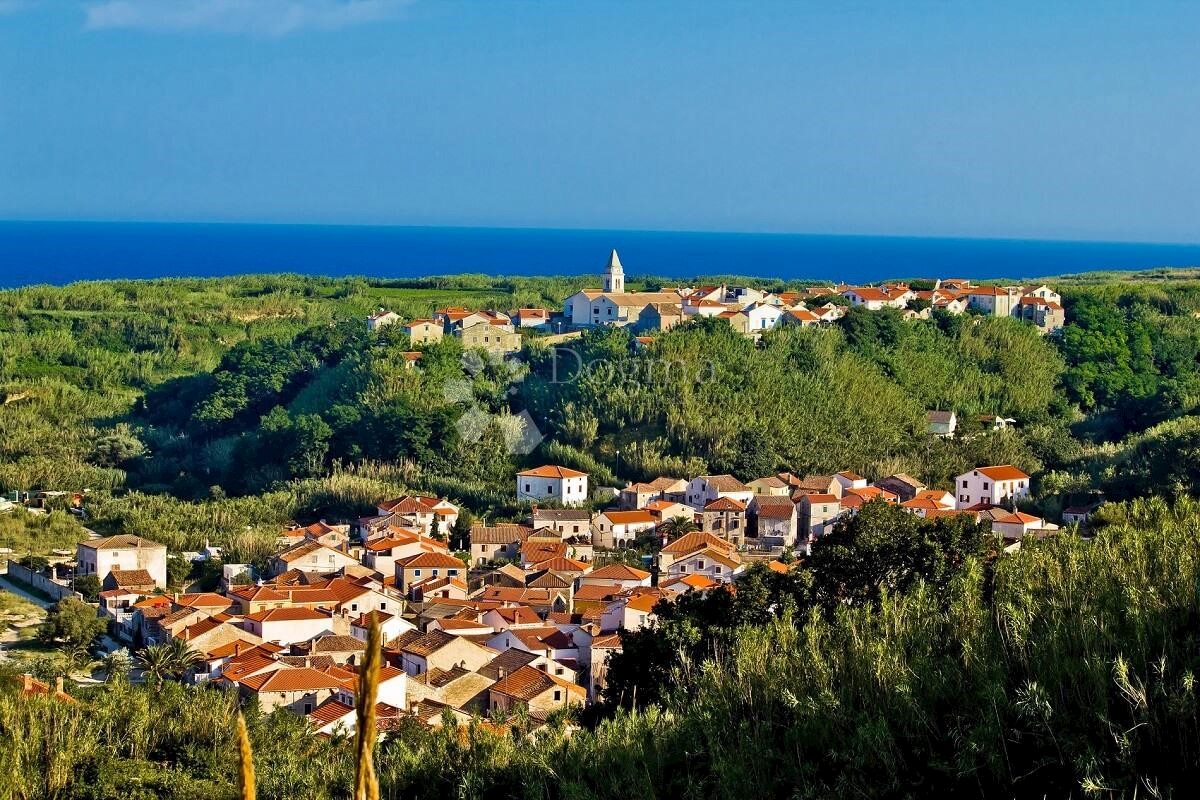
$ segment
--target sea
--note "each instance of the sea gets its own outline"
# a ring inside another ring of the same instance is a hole
[[[652,276],[685,280],[699,276],[736,275],[858,284],[881,280],[940,276],[972,279],[1033,278],[1082,272],[1200,266],[1200,245],[1040,240],[559,229],[249,224],[0,221],[0,287],[95,280],[219,276],[248,273],[281,273],[397,279],[465,273],[511,276],[598,274],[612,249],[618,249],[627,277]]]

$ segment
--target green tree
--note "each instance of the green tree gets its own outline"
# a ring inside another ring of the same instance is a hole
[[[673,541],[689,533],[697,531],[698,528],[693,518],[688,516],[679,515],[665,521],[660,526],[667,537],[668,541]]]
[[[75,578],[73,582],[73,587],[75,591],[82,595],[85,602],[94,603],[98,602],[102,585],[98,576],[94,574],[87,574]]]
[[[173,676],[175,668],[175,661],[173,652],[167,643],[155,643],[146,646],[137,652],[136,660],[139,667],[143,672],[144,678],[150,685],[161,689],[165,681]]]
[[[102,666],[106,675],[106,681],[110,683],[126,681],[134,666],[134,661],[133,657],[126,648],[119,648],[108,653],[102,660]]]
[[[172,586],[177,587],[184,588],[193,571],[193,563],[187,559],[180,553],[173,553],[168,556],[167,563],[167,575],[168,581]]]
[[[920,580],[943,592],[952,578],[971,556],[979,555],[994,541],[986,525],[962,516],[927,521],[894,504],[879,499],[867,503],[855,514],[838,522],[832,533],[817,540],[807,563],[813,576],[818,600],[831,608],[846,603],[857,604],[877,602],[883,593],[904,592]]]
[[[88,604],[73,597],[63,599],[51,608],[46,620],[39,629],[39,635],[45,641],[61,643],[67,647],[87,647],[107,629],[107,623],[97,616],[96,610]]]

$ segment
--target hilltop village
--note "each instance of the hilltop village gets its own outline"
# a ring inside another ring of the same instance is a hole
[[[966,279],[934,279],[922,290],[903,282],[888,282],[877,286],[815,285],[794,291],[773,292],[752,287],[727,285],[667,288],[654,291],[626,291],[624,270],[617,251],[612,251],[602,276],[602,288],[584,289],[566,298],[561,311],[539,308],[521,308],[509,313],[497,310],[472,311],[459,307],[442,308],[432,317],[405,321],[396,313],[381,309],[366,319],[371,332],[390,325],[400,325],[414,346],[434,342],[447,335],[460,338],[464,347],[480,348],[497,353],[512,353],[521,350],[523,333],[565,334],[599,326],[627,327],[643,337],[700,317],[725,319],[736,331],[755,338],[778,326],[820,327],[830,325],[844,315],[847,307],[859,307],[871,311],[898,309],[906,320],[927,319],[935,312],[1017,318],[1026,321],[1045,334],[1060,332],[1066,321],[1060,295],[1047,285],[978,286]]]
[[[872,483],[849,471],[826,475],[772,474],[744,483],[730,475],[668,476],[615,489],[592,487],[585,472],[547,464],[516,473],[513,492],[529,509],[523,522],[460,525],[460,507],[446,498],[416,495],[381,500],[371,517],[291,527],[279,532],[277,551],[262,575],[248,565],[225,564],[214,591],[167,594],[167,547],[129,534],[94,538],[78,545],[76,575],[95,575],[101,582],[98,608],[118,643],[133,649],[167,643],[193,654],[181,676],[186,683],[227,689],[267,711],[284,708],[307,718],[313,735],[352,732],[359,675],[372,625],[380,626],[384,659],[376,711],[382,733],[407,716],[434,727],[479,716],[501,718],[520,709],[537,727],[557,710],[596,701],[605,688],[606,664],[622,646],[621,633],[653,625],[658,607],[690,592],[730,591],[754,565],[783,574],[793,569],[817,541],[871,502],[893,504],[923,519],[958,516],[984,522],[1007,550],[1017,549],[1024,538],[1051,535],[1059,526],[1016,509],[1030,491],[1030,476],[1010,465],[982,466],[956,477],[953,488],[930,487],[906,474],[892,475]],[[1087,509],[1066,521],[1086,524]],[[624,558],[635,550],[655,552],[653,556]],[[191,556],[201,560],[220,555],[212,550]],[[610,505],[590,511],[605,496]]]
[[[384,657],[376,714],[381,732],[409,717],[431,727],[518,712],[541,725],[556,711],[602,700],[609,658],[622,649],[622,633],[653,627],[657,610],[686,594],[733,590],[752,569],[787,574],[812,553],[812,546],[872,503],[889,504],[924,520],[964,518],[991,532],[1002,550],[1014,551],[1024,539],[1051,536],[1060,526],[1019,508],[1030,493],[1031,476],[1011,465],[982,465],[956,477],[951,486],[929,486],[905,473],[870,481],[850,471],[827,474],[770,473],[744,483],[732,475],[663,476],[620,486],[595,486],[585,471],[545,463],[513,475],[513,499],[526,515],[517,521],[473,522],[454,498],[418,494],[378,499],[374,514],[356,519],[326,520],[281,529],[266,567],[222,562],[220,548],[169,557],[164,545],[134,535],[93,536],[78,546],[69,575],[98,579],[97,614],[109,623],[109,649],[166,647],[187,655],[174,673],[188,684],[224,688],[268,711],[283,707],[306,718],[313,735],[348,733],[355,727],[358,680],[372,626],[379,626]],[[895,282],[876,286],[815,286],[779,292],[723,285],[627,292],[621,261],[614,250],[602,275],[603,287],[568,296],[561,311],[522,307],[513,313],[446,307],[430,318],[406,320],[382,310],[366,319],[371,332],[398,325],[416,348],[453,335],[467,348],[507,354],[522,349],[524,335],[570,338],[597,326],[629,326],[644,344],[656,333],[695,318],[719,318],[751,338],[782,325],[828,326],[852,308],[900,310],[905,319],[924,319],[936,312],[1017,317],[1052,335],[1064,324],[1059,295],[1047,286],[974,286],[966,280],[935,280],[926,290]],[[221,573],[208,591],[168,592],[169,558],[218,564]],[[75,596],[72,581],[13,565],[8,574],[58,598]],[[961,435],[955,413],[930,410],[927,433],[935,438]],[[1068,509],[1061,523],[1084,526],[1095,506]],[[404,353],[408,368],[420,369],[421,350]],[[50,689],[29,676],[26,689],[37,694]],[[1012,420],[989,418],[984,424],[1000,429]]]

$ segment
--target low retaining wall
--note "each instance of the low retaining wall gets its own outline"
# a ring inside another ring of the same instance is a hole
[[[6,575],[14,581],[27,585],[47,595],[56,601],[71,597],[82,600],[82,595],[73,591],[70,587],[52,581],[44,575],[33,571],[14,561],[8,561]]]

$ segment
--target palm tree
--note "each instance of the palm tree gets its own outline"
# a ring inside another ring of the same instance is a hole
[[[170,645],[165,643],[147,645],[137,653],[137,661],[143,671],[145,679],[157,688],[161,688],[164,682],[173,675],[175,662]]]
[[[120,648],[106,655],[102,661],[103,668],[107,676],[106,681],[111,682],[125,680],[133,666],[133,658],[126,648]]]
[[[672,518],[662,523],[662,530],[666,535],[668,540],[672,541],[688,533],[694,532],[698,530],[697,526],[692,518],[681,515]]]
[[[174,638],[167,642],[173,667],[172,676],[178,680],[182,680],[190,669],[204,662],[203,656],[192,648],[189,641]]]

